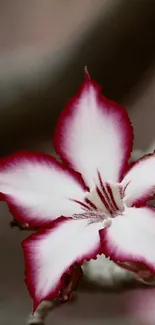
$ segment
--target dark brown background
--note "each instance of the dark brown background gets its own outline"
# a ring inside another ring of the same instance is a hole
[[[1,156],[18,149],[36,149],[52,153],[51,138],[58,114],[69,97],[73,95],[83,78],[85,65],[87,65],[91,76],[102,84],[105,95],[126,105],[135,128],[135,148],[145,151],[154,150],[155,87],[155,0],[64,0],[25,0],[2,0],[0,4],[0,152]],[[77,302],[54,311],[49,318],[49,324],[66,324],[70,321],[73,325],[86,324],[128,324],[149,325],[154,324],[155,311],[155,290],[136,289],[119,293],[93,293],[87,292],[79,294]],[[0,321],[1,325],[24,324],[31,307],[31,302],[23,282],[23,263],[20,242],[24,235],[15,230],[11,231],[8,225],[11,217],[3,203],[0,209],[0,252],[1,256],[0,279]]]

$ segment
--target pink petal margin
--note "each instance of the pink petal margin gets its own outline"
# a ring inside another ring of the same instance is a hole
[[[33,276],[35,277],[35,271],[33,271],[33,267],[34,265],[32,261],[31,254],[32,254],[31,250],[30,243],[37,240],[38,238],[39,237],[44,236],[47,232],[48,234],[49,229],[41,229],[35,233],[32,234],[24,240],[23,241],[21,245],[22,245],[24,255],[25,269],[25,283],[29,292],[29,293],[32,298],[34,303],[33,306],[33,312],[34,312],[43,299],[36,299],[36,293],[35,282]],[[50,300],[56,298],[59,292],[59,291],[63,285],[63,278],[61,278],[54,291],[48,295],[46,296],[46,300]],[[51,226],[50,225],[50,230],[51,230],[57,227],[61,222],[65,222],[67,219],[63,217],[60,217],[60,218],[53,222]],[[66,269],[66,273],[70,274],[70,271],[69,267],[67,271]]]
[[[124,174],[128,168],[128,161],[130,157],[132,151],[133,143],[133,130],[130,119],[129,119],[127,111],[122,107],[118,104],[113,101],[108,99],[101,94],[101,87],[95,81],[91,79],[87,71],[85,71],[85,79],[82,85],[76,95],[72,97],[64,109],[61,113],[56,127],[54,138],[54,146],[56,151],[60,156],[63,161],[68,165],[78,171],[84,175],[81,170],[77,165],[74,157],[74,153],[68,151],[68,142],[71,137],[70,128],[70,124],[69,122],[75,118],[77,110],[77,104],[79,100],[90,87],[94,87],[93,88],[96,94],[96,101],[98,109],[102,109],[103,115],[108,113],[109,114],[115,116],[117,115],[116,122],[120,120],[121,121],[120,126],[122,129],[122,136],[121,136],[123,143],[123,148],[124,152],[123,161],[119,167],[119,181],[121,180]],[[104,138],[103,141],[103,146],[101,149],[101,155],[105,156],[104,147]],[[80,128],[80,120],[79,122],[79,130]],[[96,170],[98,167],[96,165]]]
[[[32,298],[34,302],[34,311],[42,300],[50,300],[56,298],[63,283],[63,279],[62,277],[64,273],[70,274],[70,268],[72,264],[76,262],[82,265],[84,260],[88,261],[91,259],[96,259],[98,254],[101,254],[101,250],[99,234],[99,230],[103,225],[98,223],[90,224],[85,220],[76,221],[74,220],[61,217],[55,221],[49,229],[41,229],[36,233],[31,235],[26,239],[22,243],[24,253],[25,265],[25,282]],[[59,241],[54,246],[48,245],[49,251],[49,255],[48,257],[46,248],[44,252],[40,250],[39,242],[45,237],[49,236],[53,237],[60,228],[68,224],[73,230],[76,235],[76,224],[80,223],[84,225],[77,230],[77,237],[70,232],[66,239],[64,228],[63,229],[63,235],[58,237]],[[38,289],[41,280],[38,280],[38,273],[42,271],[43,266],[47,271],[49,267],[51,271],[46,273],[45,282],[43,286],[43,292],[46,286],[46,293],[42,294],[38,293]],[[52,278],[52,274],[58,267],[57,275],[59,280],[53,285],[51,278]],[[61,276],[60,271],[59,263],[60,265],[62,260],[73,261],[69,263],[65,261],[66,268],[61,270]],[[79,237],[79,246],[78,246],[82,248],[77,249],[77,243],[76,241]],[[62,252],[63,255],[57,255],[57,249]],[[72,252],[71,255],[73,257],[66,258],[70,253],[70,247]],[[64,237],[67,241],[67,247],[64,241]],[[84,234],[86,234],[86,242],[85,239]],[[50,289],[50,286],[53,286],[53,289]],[[41,259],[41,263],[40,265],[39,259]],[[86,246],[82,244],[85,242]],[[48,263],[50,260],[50,266]],[[48,284],[48,290],[47,287],[47,282]],[[66,251],[64,250],[68,247]],[[52,258],[53,255],[54,261]]]
[[[31,217],[30,210],[31,206],[26,207],[19,203],[18,202],[18,194],[12,196],[9,192],[9,185],[7,190],[8,175],[19,170],[20,164],[25,163],[29,163],[33,165],[37,163],[44,166],[44,164],[48,166],[50,171],[50,166],[55,168],[63,172],[67,175],[72,179],[75,180],[75,184],[79,184],[79,188],[84,192],[87,188],[81,176],[81,175],[62,163],[58,162],[55,158],[47,154],[36,152],[24,151],[20,151],[3,158],[0,161],[0,200],[6,201],[9,209],[13,216],[21,222],[28,222],[30,226],[37,226],[41,227],[44,226],[48,226],[55,217],[53,218],[51,210],[51,217],[39,220],[37,214],[32,216]],[[16,180],[12,182],[11,186],[16,188],[17,184]],[[60,217],[63,213],[63,208],[61,214],[56,217]],[[21,183],[22,184],[22,174],[21,177]],[[29,176],[28,171],[27,172],[27,176]],[[31,189],[31,183],[30,185],[30,191]],[[40,202],[38,200],[38,205]],[[50,183],[50,178],[49,181]],[[53,186],[54,188],[54,183]]]

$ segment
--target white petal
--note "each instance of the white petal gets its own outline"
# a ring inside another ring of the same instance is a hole
[[[77,95],[73,98],[60,117],[57,125],[55,137],[55,148],[59,155],[66,161],[76,170],[82,174],[85,181],[89,187],[94,187],[94,182],[98,183],[98,171],[99,171],[104,181],[117,181],[121,176],[130,155],[132,148],[132,143],[133,137],[131,123],[124,108],[107,99],[101,95],[100,87],[88,77],[87,77],[82,87]]]
[[[155,154],[150,154],[152,155],[147,155],[142,158],[135,163],[127,173],[124,178],[122,182],[123,187],[125,188],[124,195],[124,199],[125,203],[129,206],[136,204],[142,204],[146,202],[149,198],[154,195],[155,191]]]
[[[114,262],[135,262],[142,263],[148,267],[154,274],[155,272],[155,214],[155,210],[150,207],[143,208],[127,208],[123,215],[117,217],[113,219],[111,227],[105,229],[101,231],[101,238],[103,245],[103,251],[106,256],[111,258]]]
[[[85,194],[84,189],[78,179],[77,175],[64,167],[53,158],[47,155],[27,152],[20,152],[4,160],[0,165],[0,192],[6,195],[6,198],[14,215],[23,221],[38,226],[51,221],[62,215],[69,217],[74,213],[78,213],[82,210],[81,205],[71,200],[74,199],[81,201],[84,199]]]
[[[79,220],[65,219],[65,221],[61,222],[53,229],[43,231],[32,235],[27,239],[23,243],[26,265],[26,282],[31,295],[34,300],[34,307],[36,308],[41,301],[51,299],[57,296],[61,283],[61,278],[64,273],[68,272],[69,268],[75,261],[80,263],[85,259],[95,258],[100,249],[100,243],[99,230],[103,227],[103,223],[89,223],[89,220]]]

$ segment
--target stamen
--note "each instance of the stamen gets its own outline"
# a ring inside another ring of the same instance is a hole
[[[96,185],[96,190],[101,200],[105,206],[108,212],[110,212],[110,214],[112,214],[112,210],[110,209],[109,205],[106,200],[104,196],[98,187]]]
[[[110,199],[113,205],[114,211],[118,211],[118,206],[117,206],[113,196],[113,194],[110,186],[107,182],[106,184],[106,188],[110,197]]]
[[[104,222],[106,228],[107,227],[110,225],[111,225],[111,221],[109,217],[105,214],[102,212],[94,210],[95,211],[86,212],[79,214],[75,214],[73,215],[73,219],[79,220],[80,219],[89,219],[91,223],[92,222]]]
[[[104,199],[106,203],[107,207],[106,208],[110,211],[111,215],[113,211],[113,207],[112,209],[110,199],[107,192],[106,191],[105,187],[103,183],[102,178],[99,171],[98,170],[98,175],[100,186],[103,192]]]
[[[96,205],[87,198],[85,198],[85,202],[90,205],[90,207],[94,209],[94,210],[98,210],[97,209]]]
[[[123,197],[123,190],[121,185],[116,183],[117,184],[112,184],[108,183],[107,182],[106,187],[108,191],[112,202],[113,202],[115,209],[116,213],[118,212],[120,212],[118,213],[123,212],[125,207],[124,208]]]
[[[112,214],[116,211],[118,210],[115,205],[113,201],[114,199],[114,197],[112,201],[111,196],[109,196],[109,193],[107,187],[107,182],[104,186],[103,180],[102,182],[102,178],[99,171],[98,170],[98,175],[100,186],[103,192],[104,197],[108,207],[108,209],[110,212],[110,214]]]
[[[90,206],[89,205],[77,200],[71,200],[81,205],[84,209],[85,210],[86,209],[87,210],[91,210]],[[86,199],[85,202],[87,203]]]

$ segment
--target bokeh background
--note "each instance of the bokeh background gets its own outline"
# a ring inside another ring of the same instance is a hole
[[[90,75],[102,85],[105,95],[127,107],[135,129],[135,142],[136,156],[155,149],[155,4],[155,0],[27,0],[0,0],[0,155],[3,156],[19,149],[34,149],[52,153],[52,136],[58,115],[66,102],[76,91],[83,79],[84,73],[84,66],[87,65]],[[47,324],[67,325],[69,321],[74,325],[93,324],[107,324],[111,325],[120,324],[150,325],[154,324],[155,314],[155,289],[148,289],[140,288],[119,292],[94,293],[86,292],[80,293],[77,301],[52,312]],[[25,234],[21,233],[17,230],[10,230],[9,225],[11,217],[6,207],[3,203],[0,207],[0,254],[1,258],[0,273],[0,324],[7,325],[22,325],[31,309],[31,302],[23,281],[23,258],[20,243]]]

